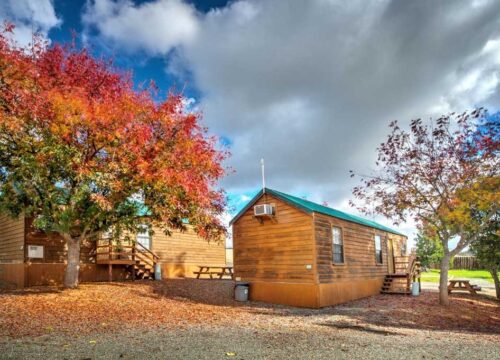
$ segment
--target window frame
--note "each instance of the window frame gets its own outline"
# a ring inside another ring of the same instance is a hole
[[[375,257],[375,261],[376,265],[383,265],[383,253],[382,240],[382,236],[378,234],[374,234],[374,241]],[[377,248],[377,237],[379,240],[379,245],[380,249],[378,251]],[[379,259],[378,252],[380,252],[380,261],[379,263]]]
[[[151,251],[152,249],[153,244],[152,243],[152,237],[149,231],[149,229],[147,225],[140,225],[140,227],[146,229],[146,231],[144,232],[137,232],[136,235],[135,241],[140,244],[147,249]],[[139,240],[140,237],[144,239],[146,238],[147,235],[149,245],[148,247],[144,246],[145,245],[141,242]]]
[[[401,253],[401,256],[407,256],[407,242],[405,239],[401,245],[401,250],[400,248],[401,252],[400,250]]]
[[[331,227],[331,236],[332,234],[331,245],[332,248],[331,253],[331,261],[333,266],[345,265],[345,249],[343,235],[343,228],[339,226],[333,225]],[[339,246],[340,245],[341,247],[341,253],[342,261],[340,262],[336,262],[335,259],[335,254],[340,254],[335,252],[335,245]],[[340,236],[340,244],[334,244],[335,238],[334,233],[334,229],[338,229]]]

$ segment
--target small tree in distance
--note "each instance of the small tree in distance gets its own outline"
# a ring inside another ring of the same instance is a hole
[[[200,114],[185,112],[182,96],[172,94],[163,102],[156,102],[151,92],[134,90],[130,76],[115,71],[109,62],[96,59],[87,51],[56,45],[49,47],[38,41],[29,49],[17,48],[4,32],[0,38],[0,210],[14,216],[22,215],[34,218],[33,226],[44,231],[58,233],[66,240],[68,252],[64,285],[69,288],[78,286],[78,279],[81,242],[111,229],[117,233],[143,231],[145,222],[149,230],[156,226],[167,232],[171,229],[184,229],[186,218],[200,235],[208,239],[220,239],[225,230],[219,219],[225,204],[225,195],[217,186],[217,181],[225,174],[221,164],[228,153],[217,149],[217,139],[207,136],[206,129],[200,125]],[[12,31],[12,26],[7,26],[6,31]],[[134,200],[139,195],[140,201]]]
[[[497,213],[495,217],[491,219],[491,220],[486,228],[471,245],[471,251],[476,257],[481,267],[483,267],[490,272],[494,281],[496,293],[496,297],[500,300],[500,281],[499,277],[500,265],[500,213]]]
[[[440,263],[443,255],[443,251],[441,243],[438,238],[433,238],[426,236],[422,231],[417,235],[416,244],[416,254],[423,267],[429,267],[433,264],[437,264]]]
[[[447,289],[449,264],[450,259],[475,240],[499,209],[500,195],[498,191],[500,184],[499,147],[498,136],[499,124],[494,120],[490,121],[486,112],[482,108],[469,112],[445,115],[436,120],[434,127],[425,124],[419,119],[411,121],[410,130],[406,131],[400,128],[396,120],[390,124],[390,133],[387,139],[378,149],[377,169],[370,175],[361,175],[361,184],[353,189],[353,194],[362,203],[358,208],[368,214],[373,209],[378,213],[393,219],[396,224],[407,220],[411,216],[421,229],[425,229],[427,236],[438,238],[443,248],[443,255],[440,265],[440,304],[449,305]],[[453,249],[449,248],[450,240],[458,240],[457,246]]]

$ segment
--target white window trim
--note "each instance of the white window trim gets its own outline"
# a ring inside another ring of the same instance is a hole
[[[343,234],[343,228],[339,226],[332,225],[331,229],[332,239],[331,243],[332,247],[332,252],[331,256],[333,265],[344,265],[345,263],[345,250]],[[341,245],[342,247],[342,262],[335,262],[334,259],[334,245]],[[335,244],[335,242],[334,229],[338,229],[340,234],[340,244]]]

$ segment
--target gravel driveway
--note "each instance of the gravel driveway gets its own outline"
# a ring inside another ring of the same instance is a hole
[[[425,331],[418,334],[401,332],[395,333],[379,333],[365,330],[328,328],[307,331],[280,329],[270,330],[255,330],[250,323],[248,327],[230,327],[206,329],[195,327],[183,330],[159,330],[152,332],[122,332],[114,334],[87,336],[75,338],[69,337],[48,336],[4,342],[0,342],[1,359],[402,359],[499,359],[500,347],[497,339],[487,337],[483,339],[468,335],[458,336],[444,332],[437,334],[431,331]]]
[[[144,282],[82,285],[78,290],[60,290],[53,288],[33,289],[0,293],[0,359],[306,359],[500,359],[500,304],[491,298],[464,294],[452,295],[450,307],[440,307],[437,303],[437,292],[424,291],[420,297],[379,295],[333,307],[318,309],[303,309],[252,302],[243,304],[234,302],[231,297],[233,284],[229,281],[171,280],[163,282]]]

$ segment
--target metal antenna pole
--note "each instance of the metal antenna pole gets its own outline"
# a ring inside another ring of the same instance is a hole
[[[265,169],[264,160],[265,159],[261,158],[261,165],[262,177],[262,181],[263,193],[265,193]]]

